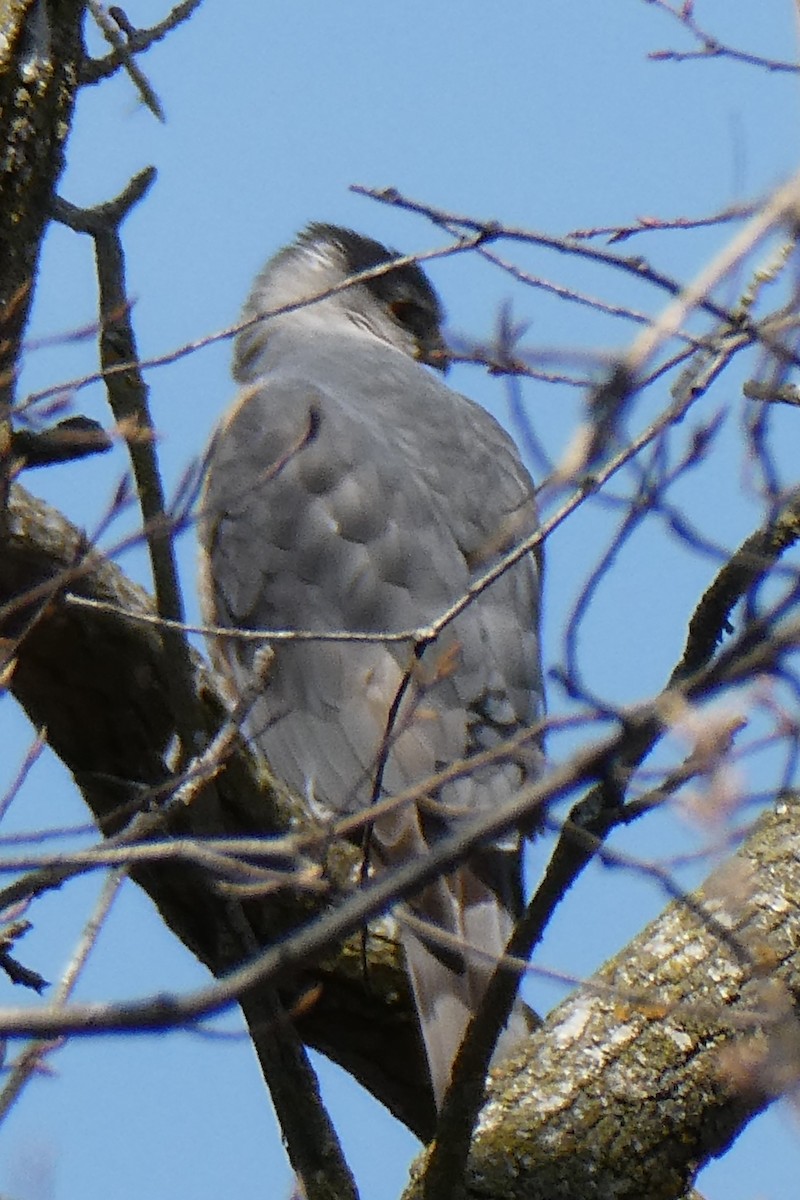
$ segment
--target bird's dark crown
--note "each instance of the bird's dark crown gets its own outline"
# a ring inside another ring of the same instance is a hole
[[[295,245],[299,248],[314,250],[332,247],[340,252],[348,275],[354,275],[402,257],[398,251],[350,229],[330,224],[314,222],[310,224],[298,235]],[[395,303],[404,296],[422,305],[436,324],[440,324],[443,314],[439,297],[421,267],[415,263],[405,263],[394,270],[364,282],[363,286],[367,287],[383,305]]]

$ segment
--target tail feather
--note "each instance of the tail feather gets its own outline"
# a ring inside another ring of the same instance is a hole
[[[502,957],[522,903],[520,838],[512,837],[507,849],[494,845],[480,847],[470,855],[469,860],[447,876],[432,880],[409,903],[414,915],[432,930],[431,939],[411,923],[402,925],[401,938],[421,1028],[437,1109],[441,1106],[451,1075],[453,1063],[471,1018],[478,1011],[491,976]],[[376,846],[386,867],[426,854],[438,831],[431,828],[431,815],[414,806],[382,814],[372,829]],[[530,1032],[523,1004],[517,1006],[500,1037],[493,1062],[516,1049]],[[436,929],[447,935],[446,939],[435,939]]]
[[[472,1014],[463,980],[445,965],[438,956],[411,931],[404,928],[401,936],[406,962],[425,1048],[436,1107],[440,1107],[450,1079],[453,1062]]]
[[[513,927],[513,917],[469,869],[465,867],[437,884],[437,919],[432,922],[432,913],[425,911],[424,895],[415,899],[413,906],[416,916],[446,930],[465,948],[464,954],[437,946],[434,939],[427,941],[417,931],[404,926],[401,937],[426,1051],[436,1106],[440,1108],[451,1077],[453,1063],[471,1018],[478,1011],[490,979],[503,953]],[[529,1027],[521,1003],[513,1012],[498,1041],[493,1063],[513,1052],[528,1035]],[[449,895],[449,920],[442,921],[441,888]],[[480,953],[470,953],[469,947],[473,947]]]

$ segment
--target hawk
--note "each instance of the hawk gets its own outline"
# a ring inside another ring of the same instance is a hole
[[[426,626],[450,607],[507,551],[537,529],[533,483],[511,438],[483,408],[447,387],[430,368],[446,368],[440,301],[420,266],[406,263],[342,289],[353,275],[394,262],[398,254],[348,229],[313,223],[268,263],[255,282],[236,343],[234,373],[241,389],[213,437],[208,457],[200,519],[204,608],[209,622],[231,629],[390,634]],[[503,754],[503,743],[541,718],[543,706],[539,645],[540,570],[537,556],[528,553],[470,602],[420,654],[409,641],[275,641],[264,673],[262,642],[221,638],[211,649],[233,696],[255,696],[247,720],[248,734],[281,780],[326,818],[369,811],[375,802],[413,788],[416,800],[379,815],[370,826],[371,856],[385,869],[425,854],[434,841],[470,818],[511,798],[541,764],[534,737]],[[520,834],[480,847],[452,873],[424,887],[409,904],[418,921],[399,926],[437,1106],[445,1094],[455,1054],[522,907]],[[427,784],[438,773],[489,751],[479,767],[443,782]],[[500,1042],[505,1052],[528,1032],[525,1020],[515,1011]]]

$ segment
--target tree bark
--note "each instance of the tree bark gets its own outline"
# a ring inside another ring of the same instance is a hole
[[[49,217],[51,199],[64,165],[64,146],[68,134],[83,56],[82,23],[86,0],[4,0],[0,5],[0,399],[4,408],[0,415],[0,457],[9,450],[8,414],[20,341],[30,307],[42,237]]]
[[[677,1200],[685,1195],[700,1167],[722,1153],[752,1117],[795,1082],[800,1068],[800,1030],[797,1023],[800,981],[800,798],[793,797],[762,818],[742,848],[685,901],[674,902],[635,939],[551,1014],[523,1054],[495,1077],[473,1143],[463,1195],[498,1200],[643,1200]],[[422,1193],[422,1163],[404,1200]]]

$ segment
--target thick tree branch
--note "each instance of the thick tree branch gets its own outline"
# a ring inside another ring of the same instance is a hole
[[[497,1073],[473,1143],[464,1195],[501,1200],[591,1200],[613,1196],[618,1200],[680,1200],[703,1163],[723,1152],[743,1127],[798,1073],[797,1012],[800,997],[800,804],[794,797],[763,819],[744,847],[685,903],[675,902],[593,978],[561,1005],[532,1037],[529,1051]],[[420,1175],[405,1199],[421,1196]]]

